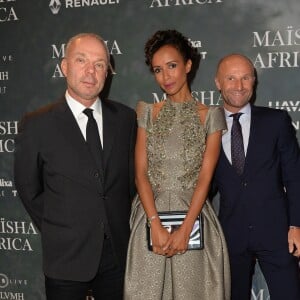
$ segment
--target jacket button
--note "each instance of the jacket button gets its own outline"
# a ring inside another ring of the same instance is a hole
[[[95,172],[94,175],[95,178],[99,178],[99,176],[100,176],[98,172]]]
[[[247,186],[247,182],[243,182],[242,184],[245,188]]]

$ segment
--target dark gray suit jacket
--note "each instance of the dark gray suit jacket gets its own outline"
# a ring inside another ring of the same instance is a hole
[[[15,165],[15,183],[20,197],[32,219],[41,232],[44,270],[45,274],[50,278],[80,281],[87,281],[92,279],[96,274],[101,256],[104,231],[108,231],[112,238],[113,246],[121,267],[125,268],[126,253],[129,236],[129,221],[131,202],[135,192],[134,179],[134,152],[136,133],[136,114],[133,110],[119,103],[107,100],[102,101],[104,148],[104,168],[99,170],[93,161],[78,125],[66,101],[63,99],[28,115],[22,120],[18,136],[16,140]]]

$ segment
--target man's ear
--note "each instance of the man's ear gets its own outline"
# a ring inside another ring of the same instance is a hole
[[[219,81],[217,77],[215,77],[215,82],[216,86],[219,91],[221,90],[221,86]]]
[[[62,72],[65,77],[67,76],[67,67],[68,69],[67,65],[67,61],[66,58],[63,58],[61,62],[61,68]]]

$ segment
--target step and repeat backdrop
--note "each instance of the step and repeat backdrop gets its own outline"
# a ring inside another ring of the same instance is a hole
[[[145,65],[143,49],[146,40],[156,31],[162,29],[177,29],[188,37],[201,54],[202,58],[199,70],[192,86],[193,95],[204,104],[214,106],[223,104],[214,84],[215,69],[219,59],[226,54],[237,52],[246,54],[254,62],[259,79],[256,104],[289,111],[299,140],[300,100],[300,0],[275,0],[271,1],[259,0],[66,0],[0,0],[0,299],[29,300],[44,300],[44,279],[41,264],[41,254],[40,235],[22,206],[13,182],[13,166],[14,144],[18,122],[23,114],[56,100],[65,93],[65,80],[60,68],[60,61],[64,55],[66,41],[72,36],[80,32],[95,32],[104,38],[111,54],[116,73],[112,78],[107,89],[110,98],[134,107],[140,98],[148,102],[161,101],[164,96]],[[267,287],[258,266],[256,267],[252,291],[252,300],[269,300]]]

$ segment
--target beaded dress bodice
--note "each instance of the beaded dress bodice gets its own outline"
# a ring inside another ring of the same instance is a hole
[[[209,128],[210,111],[216,108],[210,108],[207,114],[205,124],[200,123],[197,100],[193,100],[181,103],[174,102],[168,99],[158,114],[157,118],[153,120],[152,113],[153,105],[140,102],[143,108],[138,110],[143,113],[138,114],[139,120],[139,126],[145,127],[147,134],[148,175],[154,192],[165,190],[185,190],[195,187],[202,162],[205,149],[205,143]]]

